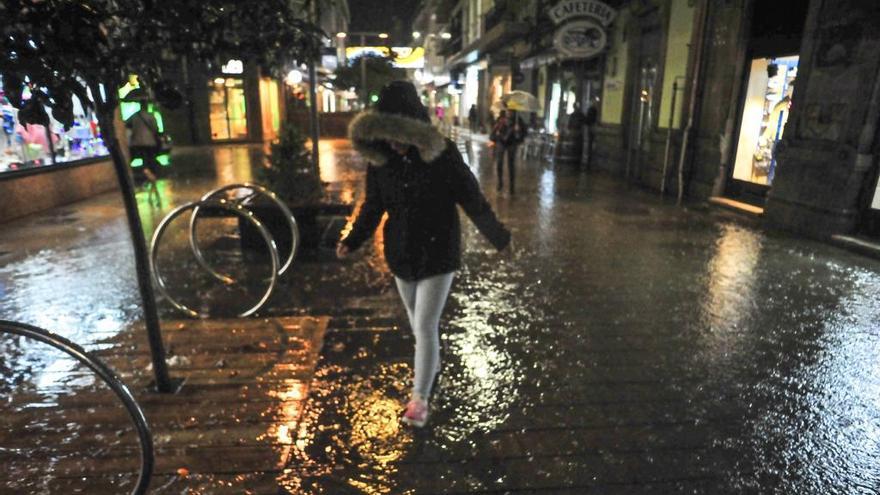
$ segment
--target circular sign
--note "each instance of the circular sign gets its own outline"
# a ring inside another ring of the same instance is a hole
[[[556,32],[554,36],[554,46],[563,57],[584,59],[593,57],[602,51],[607,43],[607,36],[602,26],[589,19],[581,19],[564,24]]]

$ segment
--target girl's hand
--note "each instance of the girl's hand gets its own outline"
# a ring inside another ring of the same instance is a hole
[[[336,249],[336,255],[338,259],[344,259],[349,255],[351,251],[349,247],[341,242],[338,242]]]

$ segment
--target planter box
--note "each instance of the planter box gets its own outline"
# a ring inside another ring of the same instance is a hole
[[[351,214],[353,206],[349,204],[331,203],[319,203],[307,205],[290,206],[300,231],[300,253],[306,254],[316,252],[319,248],[335,246],[346,217]],[[280,209],[270,204],[256,203],[247,207],[268,229],[275,239],[281,261],[283,262],[290,250],[291,238],[288,225]],[[265,250],[265,243],[259,233],[249,222],[239,219],[239,227],[242,249]]]

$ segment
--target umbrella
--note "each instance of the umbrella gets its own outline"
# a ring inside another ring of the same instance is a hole
[[[501,100],[509,110],[527,112],[536,112],[540,110],[537,98],[533,95],[527,92],[519,90],[515,90],[502,96]]]

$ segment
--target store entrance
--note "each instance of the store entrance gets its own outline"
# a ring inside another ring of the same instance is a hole
[[[656,93],[659,76],[659,67],[661,39],[661,30],[656,25],[642,31],[639,40],[639,51],[636,68],[637,72],[632,90],[629,117],[629,133],[627,155],[625,170],[626,177],[637,182],[641,181],[644,170],[648,168],[648,157],[651,150],[651,133],[655,127],[657,110],[656,105]]]
[[[794,81],[797,74],[798,56],[772,58],[755,58],[751,62],[737,145],[733,173],[734,180],[768,188],[772,183],[777,165],[776,148],[783,135],[788,118]]]
[[[243,80],[239,78],[220,77],[213,80],[210,84],[210,123],[212,140],[218,141],[229,140],[239,140],[248,138],[247,118],[247,111]]]
[[[779,0],[775,2],[756,2],[751,31],[739,110],[738,130],[734,137],[734,151],[728,173],[726,196],[762,207],[776,174],[778,165],[777,154],[778,145],[785,133],[799,61],[798,53],[805,23],[808,3],[801,0]]]

